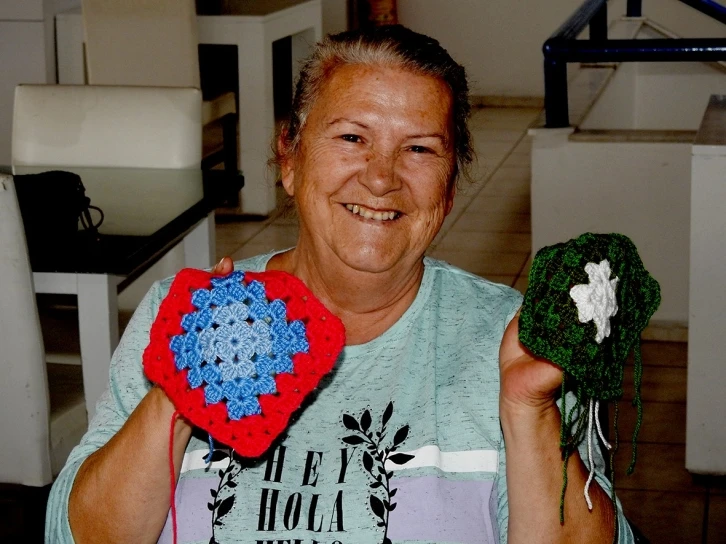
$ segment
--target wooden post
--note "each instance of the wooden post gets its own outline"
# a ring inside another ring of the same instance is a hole
[[[368,23],[373,26],[378,26],[398,24],[396,0],[368,0],[367,2],[369,6],[368,15]]]

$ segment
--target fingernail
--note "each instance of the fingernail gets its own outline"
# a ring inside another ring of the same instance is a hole
[[[224,260],[224,258],[222,258],[217,264],[215,267],[217,267],[221,266]]]

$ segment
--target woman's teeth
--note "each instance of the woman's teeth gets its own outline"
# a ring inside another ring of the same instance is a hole
[[[399,215],[399,213],[394,211],[377,211],[371,210],[356,204],[346,204],[346,208],[353,213],[361,216],[367,219],[372,219],[378,221],[386,221],[396,219]]]

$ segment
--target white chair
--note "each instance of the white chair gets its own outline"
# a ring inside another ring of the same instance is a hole
[[[195,0],[82,0],[82,9],[85,38],[85,48],[88,82],[93,85],[119,85],[189,87],[200,88],[200,78]],[[203,102],[202,126],[218,121],[222,123],[224,144],[223,149],[205,157],[203,165],[204,169],[224,161],[226,171],[237,172],[237,111],[234,92],[226,92]]]
[[[36,486],[49,484],[62,467],[70,451],[80,440],[87,427],[87,422],[80,368],[67,365],[54,365],[48,376],[23,226],[18,206],[12,176],[0,174],[0,275],[3,284],[0,293],[0,365],[4,376],[0,382],[0,431],[3,437],[0,443],[0,482]]]
[[[201,91],[193,88],[120,87],[110,86],[64,85],[21,85],[16,88],[13,119],[11,160],[13,166],[48,166],[174,168],[199,169],[201,160]]]

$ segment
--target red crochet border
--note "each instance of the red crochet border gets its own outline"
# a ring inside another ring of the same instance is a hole
[[[288,320],[302,320],[305,324],[310,348],[308,354],[300,353],[293,356],[294,373],[275,375],[278,393],[262,395],[258,398],[262,409],[261,415],[248,416],[236,421],[229,419],[224,403],[206,404],[202,387],[192,389],[187,380],[187,369],[177,370],[169,344],[172,337],[184,332],[181,323],[182,316],[196,309],[191,302],[191,294],[199,288],[210,288],[213,275],[207,272],[193,269],[184,269],[177,274],[151,328],[149,344],[143,354],[143,366],[148,379],[162,388],[180,413],[191,423],[205,430],[215,439],[231,447],[243,457],[257,457],[263,454],[286,427],[292,413],[299,408],[304,399],[333,367],[345,343],[345,332],[342,322],[327,309],[298,278],[281,271],[245,272],[244,284],[257,280],[264,284],[268,300],[281,299],[286,303]]]

